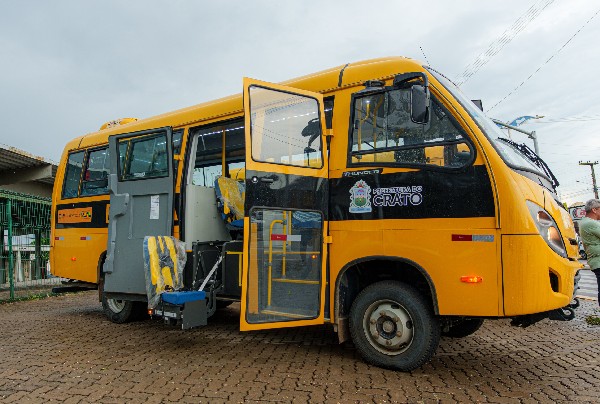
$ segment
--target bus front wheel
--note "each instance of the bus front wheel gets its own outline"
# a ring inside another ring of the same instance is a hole
[[[125,323],[133,319],[135,310],[135,302],[130,301],[126,300],[120,300],[111,298],[107,298],[105,294],[103,294],[102,299],[102,304],[104,312],[106,315],[112,322],[120,324]]]
[[[352,341],[363,358],[368,362],[377,366],[404,371],[410,371],[422,365],[432,357],[438,347],[441,330],[440,325],[430,306],[417,290],[403,283],[395,281],[382,281],[370,285],[361,291],[354,301],[351,308],[349,322]]]

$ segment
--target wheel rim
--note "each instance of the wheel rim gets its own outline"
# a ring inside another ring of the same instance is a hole
[[[107,304],[110,310],[115,313],[120,313],[125,307],[125,300],[107,299]]]
[[[413,341],[414,335],[414,330],[412,318],[406,309],[401,305],[396,302],[389,300],[380,300],[371,304],[367,309],[363,318],[363,329],[371,345],[380,352],[389,355],[397,355],[407,350]]]

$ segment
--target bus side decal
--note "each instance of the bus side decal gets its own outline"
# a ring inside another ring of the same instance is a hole
[[[373,171],[363,175],[330,179],[331,201],[330,211],[332,221],[355,220],[398,219],[495,217],[495,206],[491,183],[485,166],[472,166],[461,172],[444,172],[428,170],[383,174]]]
[[[108,200],[61,204],[56,207],[56,229],[75,228],[107,228],[108,225],[106,212],[107,212],[109,204]]]

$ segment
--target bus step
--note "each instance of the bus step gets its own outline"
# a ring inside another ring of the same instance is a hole
[[[150,312],[150,316],[155,316],[162,317],[166,323],[173,324],[180,324],[183,330],[185,330],[206,325],[208,316],[206,297],[206,293],[202,291],[183,291],[181,292],[165,292],[161,294],[161,300],[158,306]]]

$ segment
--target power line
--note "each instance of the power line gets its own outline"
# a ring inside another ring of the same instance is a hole
[[[589,190],[584,190],[579,192],[567,194],[562,194],[562,197],[565,198],[570,198],[581,195],[594,192],[591,190],[593,189],[587,189]]]
[[[561,190],[561,195],[565,197],[574,197],[578,195],[586,194],[590,193],[593,194],[593,190],[590,188],[586,189],[584,189],[577,191],[565,192]]]
[[[529,8],[525,14],[515,21],[511,27],[502,34],[500,38],[490,44],[487,50],[479,55],[474,62],[467,66],[462,75],[462,81],[459,77],[459,85],[464,83],[478,71],[482,67],[494,56],[502,50],[502,48],[506,45],[521,31],[549,4],[554,0],[549,0],[539,13],[536,4]]]
[[[578,173],[577,176],[570,176],[566,174],[564,175],[558,175],[561,179],[563,182],[585,184],[589,181],[589,177],[586,176],[584,177],[581,176],[581,173]]]
[[[474,61],[467,66],[462,74],[457,81],[457,85],[459,86],[465,83],[474,75],[498,53],[532,21],[549,5],[555,0],[542,0],[532,6],[520,17],[513,23],[511,27],[503,32],[503,34],[489,45],[487,50],[476,57]]]
[[[589,188],[589,177],[581,181],[569,181],[570,186],[565,186],[561,185],[562,190],[568,190],[569,192],[573,192],[581,190],[584,190]]]
[[[540,145],[548,146],[569,147],[576,147],[580,149],[584,149],[583,148],[587,151],[593,151],[600,150],[600,147],[590,147],[587,145],[583,145],[572,143],[567,144],[563,143],[558,143],[540,142]]]
[[[567,192],[560,192],[565,196],[570,196],[582,193],[588,192],[592,192],[592,188],[588,187],[589,188],[581,188],[573,189]]]
[[[575,116],[559,118],[550,119],[538,120],[533,121],[532,123],[545,123],[568,122],[584,122],[591,121],[600,120],[600,115],[595,115],[597,116]]]
[[[600,13],[600,8],[596,13],[581,26],[565,43],[540,66],[528,77],[512,90],[493,106],[487,111],[493,110],[497,106],[500,104],[521,87],[538,72],[547,64],[567,46],[579,33],[586,25]]]
[[[422,47],[420,45],[419,47],[425,59],[426,63],[430,66],[431,66],[430,62],[428,60],[426,54],[425,56],[425,52],[424,52]]]
[[[562,153],[548,152],[544,152],[544,155],[548,154],[553,155],[560,156],[571,157],[572,155],[572,153]],[[589,157],[593,158],[597,157],[597,154],[583,154],[577,153],[578,156],[583,157]]]
[[[529,124],[536,124],[540,123],[544,124],[560,122],[585,122],[589,121],[600,120],[600,114],[594,114],[592,115],[575,115],[563,117],[551,118],[538,119],[532,120],[528,120],[524,123]]]

